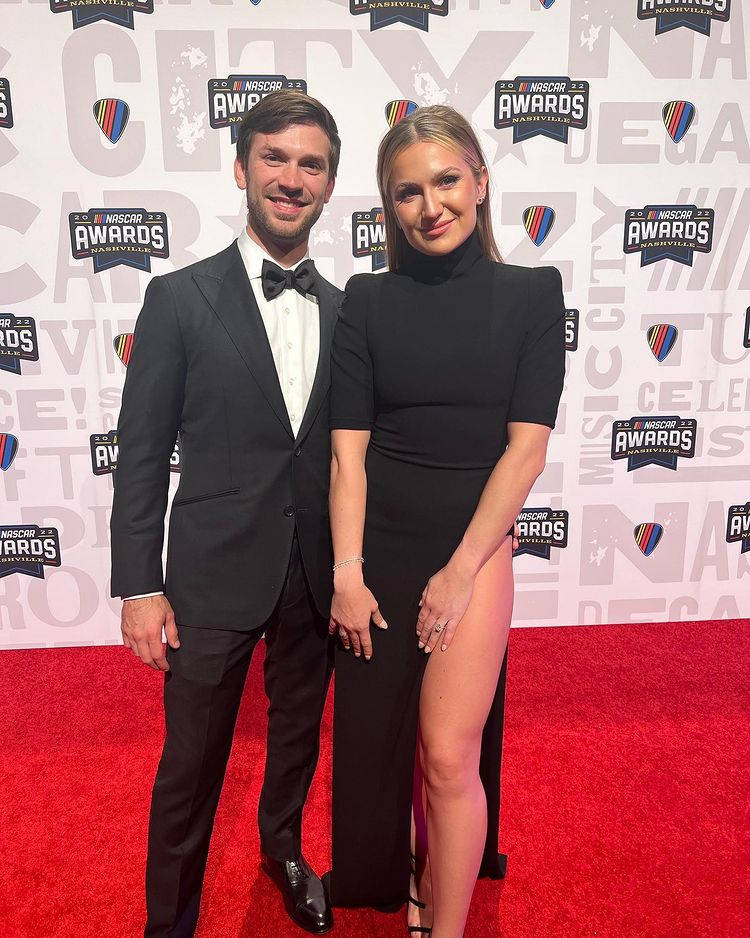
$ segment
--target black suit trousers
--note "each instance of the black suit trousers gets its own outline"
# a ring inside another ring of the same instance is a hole
[[[166,736],[153,790],[150,816],[146,878],[147,921],[144,938],[188,938],[194,934],[213,824],[230,751],[236,719],[253,650],[265,632],[266,648],[264,679],[269,702],[266,762],[258,814],[261,849],[278,860],[300,855],[302,811],[318,759],[320,723],[333,664],[332,645],[327,629],[328,621],[316,613],[295,534],[284,588],[270,619],[260,628],[246,632],[179,626],[180,648],[166,652],[171,670],[165,674],[164,696]]]

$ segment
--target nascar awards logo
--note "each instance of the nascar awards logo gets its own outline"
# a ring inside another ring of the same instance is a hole
[[[513,552],[513,557],[527,554],[549,560],[551,547],[562,548],[567,547],[568,537],[569,515],[567,510],[546,508],[524,508],[517,518],[519,547]]]
[[[151,212],[138,208],[93,208],[84,213],[70,213],[69,220],[72,254],[74,259],[92,258],[94,272],[98,273],[118,265],[123,265],[150,272],[150,256],[165,258],[169,256],[167,217],[164,212]]]
[[[90,451],[93,475],[98,476],[114,473],[117,469],[119,454],[119,439],[117,429],[104,433],[90,435]],[[181,469],[181,451],[180,442],[178,438],[170,458],[170,471],[180,473]]]
[[[709,253],[712,248],[714,221],[714,209],[686,205],[648,205],[641,209],[627,209],[625,216],[623,249],[626,254],[640,252],[642,268],[665,258],[690,266],[693,262],[693,252]]]
[[[10,82],[7,78],[0,77],[0,128],[9,129],[13,127],[13,117]]]
[[[385,246],[386,240],[383,208],[376,207],[366,211],[360,211],[352,213],[352,251],[355,258],[372,256],[372,270],[376,271],[386,267],[386,253]]]
[[[589,85],[587,81],[571,80],[568,76],[550,77],[535,77],[521,76],[509,81],[497,81],[495,85],[495,99],[494,126],[499,129],[512,128],[514,144],[538,135],[546,136],[567,144],[569,128],[584,129],[587,125],[589,102]]]
[[[39,356],[36,326],[34,319],[27,317],[17,317],[11,314],[0,313],[0,370],[17,374],[21,374],[21,361],[38,361]]]
[[[576,351],[578,347],[579,324],[580,316],[578,309],[565,309],[565,316],[564,324],[565,332],[565,349],[568,351]]]
[[[637,16],[639,20],[656,19],[655,35],[681,27],[687,28],[708,36],[710,32],[712,20],[723,22],[729,21],[730,9],[730,0],[637,0]]]
[[[370,31],[398,23],[403,23],[427,31],[429,27],[429,15],[447,16],[449,11],[448,0],[350,0],[350,11],[351,15],[370,14]]]
[[[0,526],[0,578],[16,573],[44,579],[44,566],[60,567],[61,561],[58,530],[53,527],[45,528],[29,524],[10,526]]]
[[[152,14],[154,10],[153,0],[50,0],[50,8],[53,13],[61,13],[72,12],[73,28],[76,29],[100,21],[107,21],[134,30],[134,13]]]
[[[726,538],[727,543],[732,543],[741,542],[741,554],[750,551],[750,501],[743,505],[741,504],[729,506],[727,519]]]
[[[289,79],[283,75],[238,74],[229,76],[225,79],[217,78],[208,80],[209,123],[213,129],[231,128],[230,137],[232,145],[236,143],[238,134],[238,126],[244,116],[267,94],[284,89],[289,89],[307,92],[307,82],[302,79]]]
[[[650,465],[654,465],[676,470],[678,458],[692,458],[695,453],[697,423],[695,419],[676,416],[645,417],[638,416],[616,421],[612,425],[611,460],[627,459],[627,472]]]

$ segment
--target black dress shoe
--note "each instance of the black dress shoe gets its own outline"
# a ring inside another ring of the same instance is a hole
[[[281,892],[286,910],[291,919],[302,928],[314,934],[324,934],[333,928],[333,915],[328,897],[321,881],[304,858],[279,861],[262,854],[261,868],[276,884]]]

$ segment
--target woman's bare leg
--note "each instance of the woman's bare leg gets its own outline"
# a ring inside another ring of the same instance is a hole
[[[470,604],[447,651],[432,650],[425,674],[420,697],[420,752],[427,802],[428,845],[433,897],[433,938],[462,938],[486,838],[487,806],[479,771],[482,733],[495,693],[507,641],[513,602],[513,583],[511,561],[511,540],[508,536],[479,573]]]

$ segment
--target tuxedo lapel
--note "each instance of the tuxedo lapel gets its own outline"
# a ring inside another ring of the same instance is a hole
[[[294,438],[266,331],[236,243],[230,255],[231,261],[224,275],[194,274],[194,280],[203,295],[218,317],[275,414],[290,437]]]
[[[319,355],[317,368],[307,407],[296,440],[300,443],[309,431],[328,393],[330,386],[330,354],[334,328],[340,311],[340,302],[333,291],[317,273],[319,301],[318,306],[320,330]]]

